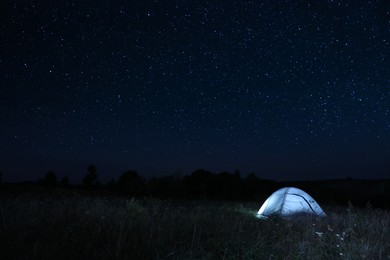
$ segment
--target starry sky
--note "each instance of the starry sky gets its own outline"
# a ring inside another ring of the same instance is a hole
[[[188,174],[200,167],[215,172],[240,170],[243,177],[252,172],[262,178],[281,180],[308,180],[351,177],[356,178],[384,178],[390,176],[390,32],[390,2],[386,0],[358,1],[327,0],[319,1],[288,0],[282,1],[207,1],[203,0],[141,1],[110,1],[106,0],[82,1],[20,1],[2,1],[0,13],[0,169],[5,181],[36,180],[51,170],[61,176],[69,176],[71,181],[79,182],[86,172],[88,164],[95,164],[101,180],[116,178],[125,170],[136,170],[145,177],[167,175],[177,172]]]

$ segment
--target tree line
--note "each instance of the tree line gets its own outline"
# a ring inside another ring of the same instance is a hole
[[[316,181],[286,182],[280,182],[258,178],[255,174],[251,173],[247,177],[243,178],[238,170],[232,173],[226,172],[214,173],[203,169],[199,169],[186,176],[177,173],[167,176],[156,176],[147,180],[136,171],[130,170],[123,172],[117,180],[113,178],[104,184],[99,181],[99,176],[95,165],[89,165],[86,174],[82,180],[82,185],[72,185],[67,176],[59,180],[57,176],[53,171],[49,171],[45,176],[34,185],[51,190],[76,188],[98,192],[102,191],[114,194],[136,197],[152,197],[166,199],[200,199],[223,200],[250,200],[263,201],[275,191],[280,188],[290,186],[300,188],[307,192],[320,203],[347,205],[351,202],[358,206],[372,205],[376,207],[390,208],[389,200],[390,192],[390,180],[356,180],[352,178]],[[0,174],[0,185],[1,183],[1,172]]]
[[[89,165],[86,174],[83,178],[81,187],[85,189],[96,190],[104,190],[134,196],[150,196],[162,198],[217,199],[227,199],[232,200],[253,199],[259,197],[263,197],[263,194],[268,194],[274,190],[277,182],[259,179],[255,174],[249,174],[246,178],[242,178],[239,171],[232,173],[227,172],[215,173],[202,169],[198,169],[188,176],[183,176],[178,173],[167,176],[155,177],[147,180],[132,169],[121,174],[117,180],[113,179],[104,184],[99,181],[97,169],[94,165]],[[71,187],[68,176],[59,180],[53,171],[49,171],[39,183],[41,185],[48,188],[60,187],[65,188]]]

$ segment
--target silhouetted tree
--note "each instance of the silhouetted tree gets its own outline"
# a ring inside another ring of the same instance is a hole
[[[244,182],[244,187],[243,194],[246,199],[254,199],[254,194],[260,189],[259,182],[260,181],[254,173],[250,173],[246,178]]]
[[[210,193],[216,193],[215,189],[213,189],[215,181],[215,174],[203,169],[199,169],[195,171],[189,176],[185,176],[183,180],[185,187],[186,187],[188,196],[192,198],[205,198],[210,197]]]
[[[92,186],[96,185],[98,176],[96,172],[97,172],[96,167],[93,165],[89,165],[88,170],[88,172],[85,177],[84,177],[82,181],[84,186],[87,187],[92,187]]]
[[[244,184],[243,194],[246,199],[265,199],[273,192],[277,189],[282,187],[279,187],[277,182],[271,180],[263,179],[258,178],[254,173],[250,173],[246,178],[244,181],[243,186]]]
[[[154,176],[152,179],[151,178],[147,184],[147,191],[148,195],[149,195],[162,198],[182,198],[185,196],[185,192],[184,187],[181,180],[181,175],[177,175],[176,173],[173,174],[169,176],[157,177]]]
[[[141,176],[140,177],[136,171],[125,171],[120,177],[117,184],[119,189],[119,191],[130,194],[135,195],[140,195],[144,190],[144,180]]]
[[[65,177],[63,177],[59,184],[60,184],[61,187],[69,187],[69,179],[66,175]]]
[[[231,174],[227,172],[223,172],[216,175],[216,182],[213,189],[217,191],[215,195],[216,198],[231,199],[240,199],[242,196],[242,183],[239,171],[237,171],[233,174]]]
[[[113,189],[114,191],[116,187],[116,183],[113,177],[111,180],[107,182],[105,186],[107,190],[113,191]]]
[[[47,187],[55,187],[57,184],[57,178],[56,174],[52,171],[49,171],[44,177],[43,181],[43,185]]]
[[[250,175],[249,173],[246,179],[246,181],[251,182],[257,182],[259,180],[255,174],[254,173],[250,173]]]
[[[241,199],[243,195],[243,183],[238,170],[234,173],[222,172],[218,174],[212,173],[204,169],[200,169],[195,171],[189,176],[185,176],[182,182],[186,193],[188,197],[193,198],[200,198],[223,199]]]

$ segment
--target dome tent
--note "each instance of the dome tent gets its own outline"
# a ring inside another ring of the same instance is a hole
[[[271,216],[278,216],[286,218],[290,218],[298,215],[307,214],[319,216],[327,216],[317,202],[308,194],[302,190],[297,188],[291,187],[286,187],[280,189],[276,191],[266,200],[257,213],[259,217],[263,217],[267,218]]]

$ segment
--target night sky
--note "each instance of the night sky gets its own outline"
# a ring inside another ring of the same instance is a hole
[[[86,173],[89,164],[95,164],[101,181],[117,177],[126,170],[136,170],[145,177],[168,175],[177,172],[189,174],[200,167],[215,172],[240,170],[242,177],[253,171],[258,177],[279,180],[308,180],[338,178],[384,178],[390,175],[390,1],[291,1],[170,1],[46,1],[1,1],[0,16],[0,168],[4,181],[37,180],[51,170],[61,177],[68,175],[72,182],[79,182]]]

